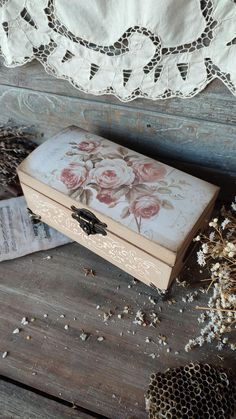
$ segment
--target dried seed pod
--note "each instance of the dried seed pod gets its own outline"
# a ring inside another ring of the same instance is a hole
[[[204,419],[208,418],[215,419],[228,419],[232,418],[235,410],[236,392],[235,382],[223,368],[217,368],[207,364],[192,363],[183,367],[169,369],[164,373],[151,374],[149,388],[145,396],[146,408],[149,414],[149,419],[157,419],[161,418],[168,419]]]

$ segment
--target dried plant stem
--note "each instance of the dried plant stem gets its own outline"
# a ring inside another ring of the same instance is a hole
[[[208,310],[209,312],[209,310],[214,311],[229,312],[236,312],[236,310],[226,309],[217,308],[213,308],[201,306],[196,306],[195,309],[200,310],[204,310],[204,311]]]
[[[217,278],[212,278],[211,282],[210,283],[207,288],[206,292],[208,292],[211,287],[215,281],[216,279]]]
[[[4,187],[18,186],[19,184],[17,176],[16,168],[27,156],[37,146],[31,141],[34,136],[30,129],[25,127],[5,126],[0,125],[0,185]]]
[[[212,278],[206,278],[208,279],[203,279],[199,281],[202,282],[212,281]]]

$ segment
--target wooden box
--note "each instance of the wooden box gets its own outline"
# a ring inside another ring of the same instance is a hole
[[[176,276],[182,267],[190,244],[193,238],[204,226],[209,219],[219,188],[213,185],[123,147],[76,127],[69,127],[44,143],[31,153],[18,168],[18,173],[29,209],[43,221],[104,258],[146,284],[166,290],[172,278]]]

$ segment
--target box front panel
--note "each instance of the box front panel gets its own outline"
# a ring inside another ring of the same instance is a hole
[[[41,220],[97,254],[130,274],[134,277],[149,285],[165,290],[168,286],[172,268],[150,255],[123,240],[109,232],[107,236],[97,235],[91,235],[87,236],[80,227],[77,221],[72,218],[72,212],[67,208],[52,200],[28,186],[22,184],[22,188],[25,195],[28,206],[35,214],[41,216]]]

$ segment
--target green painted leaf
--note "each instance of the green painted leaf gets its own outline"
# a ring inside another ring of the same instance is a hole
[[[90,205],[92,201],[93,197],[93,194],[91,190],[87,189],[85,190],[86,198],[86,205]]]
[[[128,187],[121,187],[119,188],[114,191],[113,190],[112,196],[117,200],[118,200],[123,196],[126,194],[129,189]]]
[[[184,199],[184,196],[180,194],[172,194],[171,196],[175,199],[177,200]]]
[[[175,188],[181,190],[182,190],[182,187],[178,185],[170,185],[170,187]]]
[[[128,153],[128,151],[124,148],[121,146],[120,145],[117,149],[117,150],[122,156],[126,156]]]
[[[91,187],[91,188],[97,190],[95,191],[100,191],[100,187],[95,183],[88,183],[88,186]]]
[[[121,217],[122,219],[127,218],[130,214],[129,207],[125,207],[125,209],[124,207],[121,213]]]
[[[140,193],[151,192],[153,191],[152,187],[149,186],[145,184],[138,184],[140,185],[136,185],[132,188],[137,192]]]
[[[91,160],[93,164],[95,164],[103,160],[103,158],[101,158],[95,155],[91,156],[89,156],[88,160]]]
[[[115,202],[108,205],[110,206],[107,207],[112,208],[113,208],[119,203]]]
[[[76,199],[80,197],[80,196],[83,192],[83,188],[79,188],[75,190],[69,192],[69,196]]]
[[[167,182],[163,180],[159,180],[158,183],[159,184],[164,186],[168,185],[168,182]]]
[[[128,189],[128,191],[125,196],[128,201],[130,202],[134,201],[137,197],[138,193],[133,189]]]
[[[169,194],[167,195],[171,194],[171,190],[169,188],[165,187],[160,187],[156,189],[158,190],[157,191],[161,194]]]
[[[87,203],[87,195],[85,190],[84,189],[80,196],[80,201],[81,203],[86,205]]]
[[[167,200],[163,200],[162,203],[162,207],[166,209],[174,209],[174,207],[171,202]]]

